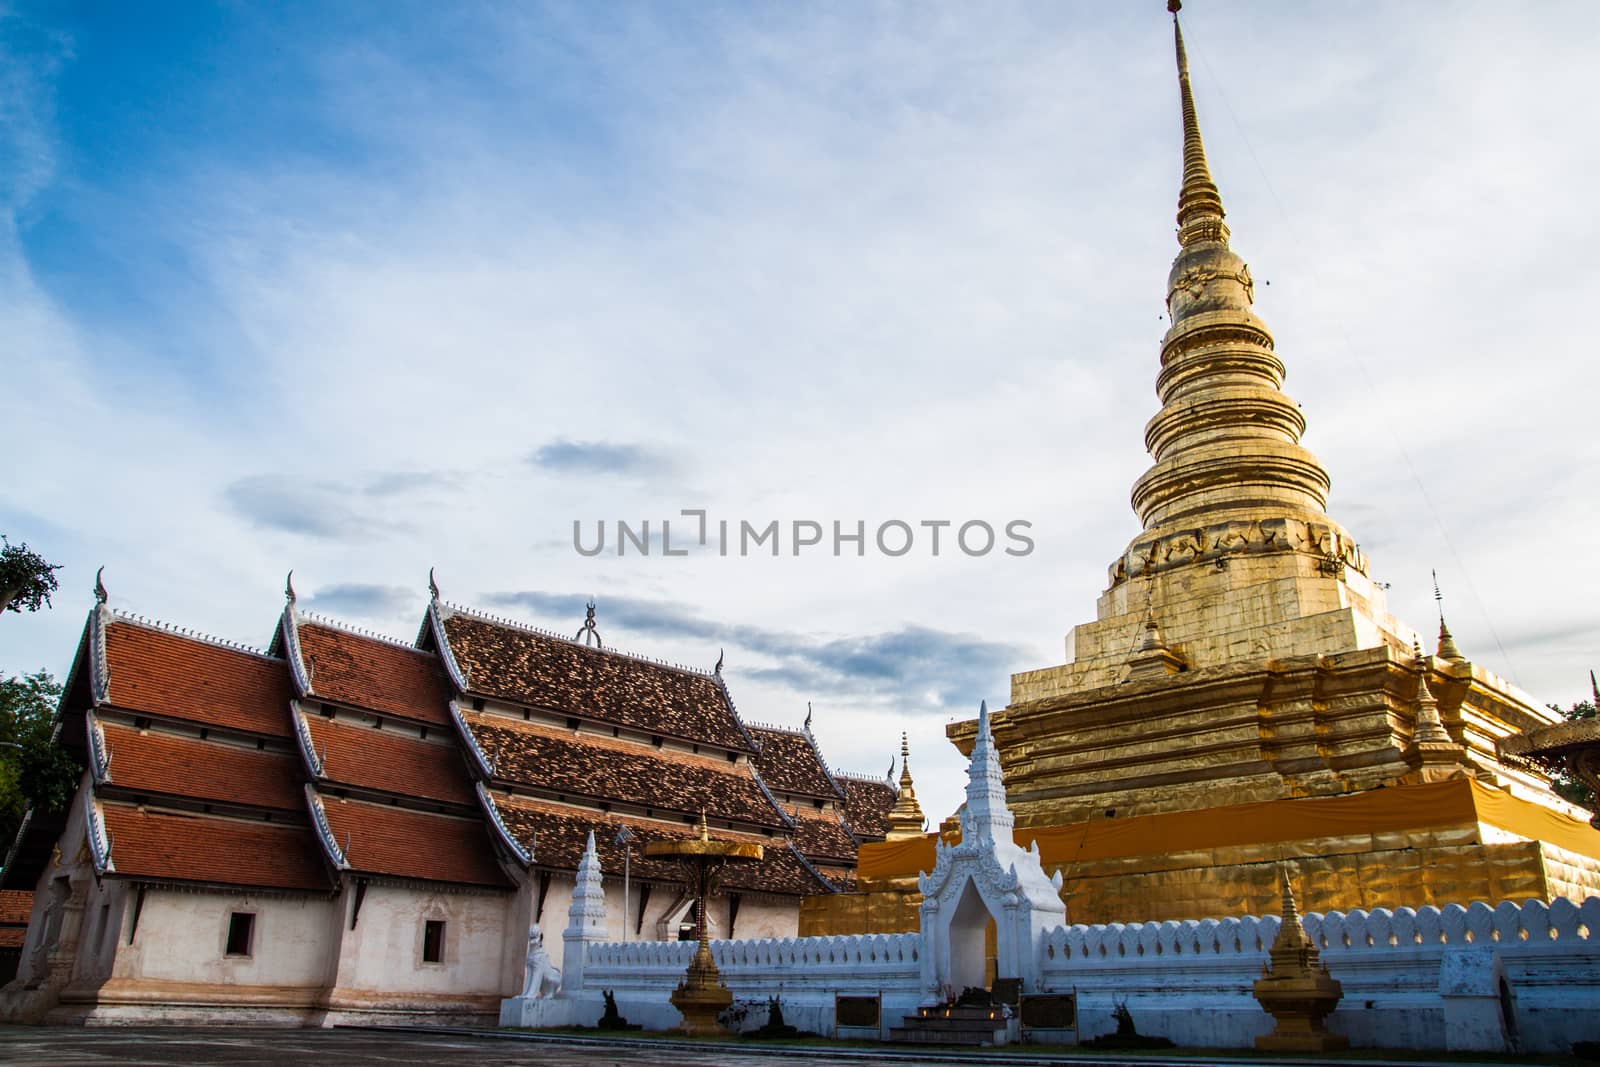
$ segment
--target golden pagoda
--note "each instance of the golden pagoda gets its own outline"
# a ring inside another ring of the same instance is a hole
[[[903,733],[901,748],[901,772],[899,778],[899,787],[894,805],[888,816],[888,831],[886,836],[888,840],[901,840],[911,838],[920,838],[924,833],[927,820],[917,800],[909,765],[909,747],[907,734]]]
[[[1496,741],[1558,721],[1558,715],[1461,653],[1441,620],[1437,655],[1423,655],[1416,632],[1393,618],[1355,538],[1325,512],[1330,479],[1317,457],[1300,444],[1305,417],[1282,388],[1286,370],[1265,324],[1252,310],[1254,287],[1247,263],[1232,249],[1221,196],[1207,163],[1174,1],[1174,32],[1183,136],[1183,172],[1177,212],[1178,253],[1167,280],[1168,316],[1156,384],[1161,407],[1144,429],[1153,464],[1133,485],[1132,504],[1145,528],[1112,563],[1095,618],[1067,636],[1065,663],[1013,675],[1010,705],[992,719],[1020,844],[1037,839],[1047,867],[1062,871],[1069,920],[1083,922],[1269,913],[1278,902],[1277,863],[1293,858],[1303,873],[1303,901],[1310,910],[1583,895],[1600,891],[1600,835],[1554,792],[1536,763],[1499,759]],[[905,913],[915,871],[932,859],[932,840],[926,838],[864,846],[857,875],[868,892],[899,897],[898,906],[829,902],[842,927],[870,915]],[[946,729],[958,747],[969,752],[977,727],[969,720]]]

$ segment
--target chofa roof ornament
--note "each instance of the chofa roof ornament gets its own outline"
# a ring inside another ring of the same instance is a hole
[[[108,594],[102,580],[104,568],[103,564],[97,569],[93,591],[96,602],[103,605],[107,602]]]

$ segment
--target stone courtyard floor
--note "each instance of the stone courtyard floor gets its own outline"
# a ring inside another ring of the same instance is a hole
[[[1420,1064],[1580,1063],[1568,1057],[1533,1058],[1449,1056],[1434,1059],[1418,1055],[1389,1058],[1372,1052],[1327,1059],[1181,1051],[1152,1056],[1032,1051],[1026,1047],[995,1050],[950,1050],[838,1045],[753,1046],[749,1043],[691,1042],[666,1039],[609,1038],[506,1032],[360,1030],[283,1030],[212,1028],[43,1028],[0,1025],[0,1063],[28,1067],[85,1067],[114,1064],[135,1067],[200,1064],[259,1065],[322,1063],[331,1067],[375,1067],[394,1064],[567,1067],[770,1067],[797,1062],[810,1067],[860,1067],[864,1064],[992,1064],[996,1067],[1041,1067],[1066,1064],[1081,1067],[1116,1064],[1163,1065],[1167,1067],[1268,1067],[1275,1064],[1415,1067]]]

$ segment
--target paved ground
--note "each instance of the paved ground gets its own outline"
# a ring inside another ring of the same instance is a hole
[[[860,1067],[864,1064],[969,1064],[976,1061],[1001,1067],[1040,1067],[1065,1064],[1081,1067],[1123,1064],[1161,1065],[1165,1067],[1266,1067],[1289,1062],[1301,1067],[1323,1064],[1351,1067],[1352,1061],[1282,1060],[1181,1054],[1159,1057],[1074,1055],[1070,1057],[1044,1055],[1021,1049],[975,1054],[956,1050],[777,1048],[630,1040],[624,1041],[525,1035],[498,1036],[465,1032],[430,1033],[360,1030],[274,1030],[218,1028],[32,1028],[0,1025],[0,1063],[29,1067],[69,1067],[116,1064],[137,1067],[201,1064],[251,1065],[316,1064],[331,1067],[377,1067],[397,1064],[448,1065],[569,1067],[773,1067],[797,1062],[807,1067]],[[1378,1067],[1395,1061],[1366,1059],[1360,1067]],[[1394,1067],[1416,1067],[1429,1061],[1414,1058]],[[1449,1067],[1465,1067],[1469,1060],[1452,1058]]]

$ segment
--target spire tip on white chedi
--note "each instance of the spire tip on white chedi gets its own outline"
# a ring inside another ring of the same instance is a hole
[[[1007,804],[1002,770],[994,741],[986,700],[980,704],[977,735],[968,769],[969,782],[966,791],[967,801],[961,818],[964,841],[991,840],[1011,844],[1015,820]]]

